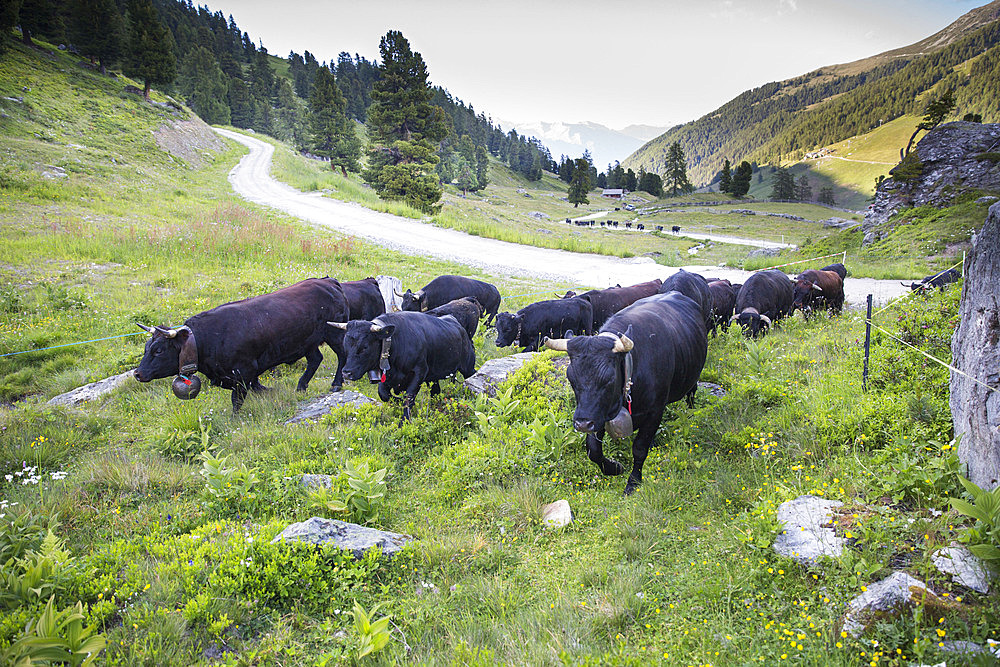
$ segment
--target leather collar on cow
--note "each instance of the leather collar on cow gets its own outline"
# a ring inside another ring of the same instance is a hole
[[[631,350],[624,354],[624,378],[622,400],[622,406],[626,408],[631,416],[631,392],[633,373],[633,362]],[[619,341],[626,334],[619,334],[612,332],[601,332],[597,335],[609,338],[615,341]]]
[[[183,344],[179,354],[179,374],[183,376],[189,376],[195,374],[198,370],[198,354],[197,345],[194,332],[188,327],[184,326],[177,331],[187,330],[188,336]]]
[[[392,336],[388,336],[382,340],[382,346],[379,363],[379,369],[381,373],[380,381],[385,383],[386,379],[387,373],[390,368],[389,360]],[[372,323],[380,327],[385,326],[385,322],[380,322],[377,317]]]

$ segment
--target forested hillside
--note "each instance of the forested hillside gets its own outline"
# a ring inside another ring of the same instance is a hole
[[[996,1],[967,14],[939,35],[948,34],[949,39],[927,39],[917,44],[937,48],[928,54],[915,49],[902,49],[852,64],[826,67],[787,81],[770,83],[744,93],[700,119],[674,128],[643,146],[625,161],[625,166],[663,173],[669,146],[678,141],[688,159],[689,175],[695,185],[710,183],[722,167],[724,160],[772,163],[803,156],[804,152],[864,133],[905,114],[921,115],[921,96],[929,92],[936,94],[952,88],[956,97],[955,118],[968,113],[981,114],[984,123],[1000,120],[1000,38],[1000,2]]]

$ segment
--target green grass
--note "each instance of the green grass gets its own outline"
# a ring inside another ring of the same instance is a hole
[[[960,517],[947,506],[947,496],[959,493],[950,441],[946,370],[875,333],[869,392],[860,392],[863,324],[857,315],[789,320],[761,341],[747,343],[735,328],[711,341],[703,378],[729,390],[722,399],[699,392],[694,408],[670,405],[645,468],[645,484],[632,498],[621,497],[625,479],[601,477],[569,428],[574,399],[549,352],[514,376],[501,400],[481,401],[449,382],[437,398],[421,391],[412,422],[400,425],[400,406],[380,403],[296,426],[284,425],[302,399],[322,395],[334,371],[330,353],[304,396],[293,391],[303,362],[276,369],[262,379],[274,391],[248,399],[241,414],[232,416],[228,392],[207,386],[195,401],[177,401],[164,381],[131,384],[78,410],[48,406],[44,400],[69,387],[133,367],[142,354],[143,336],[0,358],[0,475],[2,541],[21,534],[30,553],[41,538],[6,526],[10,516],[53,529],[71,554],[47,580],[59,610],[83,601],[86,618],[108,641],[98,665],[354,663],[359,640],[349,613],[354,602],[391,618],[390,641],[374,663],[457,664],[817,664],[932,664],[948,657],[937,650],[939,629],[950,639],[984,642],[1000,629],[997,597],[969,593],[932,569],[929,555],[961,532]],[[352,279],[381,272],[400,275],[408,286],[465,268],[401,255],[335,236],[239,201],[229,190],[225,175],[240,155],[237,146],[220,151],[197,170],[176,162],[152,144],[119,169],[150,128],[138,122],[134,135],[92,150],[85,130],[77,170],[55,183],[31,175],[68,146],[31,136],[42,120],[23,117],[4,127],[4,159],[16,178],[0,181],[0,353],[134,331],[133,321],[177,323],[195,312],[318,274]],[[356,563],[337,551],[269,544],[284,525],[313,515],[296,477],[303,472],[337,474],[350,462],[388,471],[376,527],[414,535],[418,541],[390,562],[372,557]],[[806,492],[845,502],[837,527],[855,555],[810,570],[772,553],[777,505]],[[849,599],[892,569],[906,569],[958,604],[881,620],[859,641],[839,636],[840,617]],[[960,290],[954,289],[904,301],[877,322],[935,356],[947,358]],[[207,493],[200,462],[179,445],[205,433],[215,454],[257,476],[220,498]],[[0,617],[0,652],[42,611],[42,599],[9,599],[5,590]],[[566,497],[576,517],[572,526],[554,532],[540,526],[541,504]],[[65,94],[43,120],[55,129],[78,122],[78,102]],[[112,91],[91,97],[111,116],[132,104]],[[505,295],[566,287],[509,280],[498,285]],[[116,84],[68,66],[66,86]],[[504,354],[484,331],[475,338],[478,362]],[[546,438],[538,423],[551,421],[571,436],[569,445]],[[608,454],[628,463],[629,443],[607,441]],[[158,108],[136,110],[139,120],[155,127]],[[10,90],[13,72],[0,70],[0,90]],[[40,482],[24,484],[26,466],[36,467]],[[374,386],[357,382],[350,387],[372,397]]]

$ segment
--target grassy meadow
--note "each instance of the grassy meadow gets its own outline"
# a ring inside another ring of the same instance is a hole
[[[864,324],[856,314],[790,320],[761,341],[746,341],[734,328],[711,341],[704,378],[729,392],[720,399],[700,390],[694,407],[670,405],[645,466],[645,486],[624,499],[625,478],[600,476],[570,425],[574,402],[555,353],[546,352],[512,377],[494,399],[476,398],[458,384],[445,383],[439,397],[420,392],[413,420],[402,425],[399,405],[378,403],[298,425],[285,425],[301,401],[326,393],[334,368],[330,351],[305,395],[294,392],[302,361],[261,378],[274,391],[251,397],[234,417],[228,392],[207,386],[193,402],[174,399],[167,380],[127,384],[103,399],[71,409],[47,404],[58,392],[135,367],[145,345],[133,322],[178,324],[195,312],[314,276],[398,275],[412,287],[439,273],[470,273],[462,267],[394,253],[314,228],[232,196],[225,175],[242,153],[234,144],[201,154],[197,167],[160,149],[150,132],[187,114],[126,95],[123,80],[100,77],[63,53],[47,56],[15,46],[0,62],[0,96],[24,96],[23,103],[2,102],[0,166],[0,356],[0,449],[0,662],[29,649],[25,627],[46,612],[81,608],[74,631],[42,633],[41,642],[94,640],[95,665],[562,664],[566,665],[931,664],[947,659],[942,641],[998,639],[998,597],[975,594],[932,568],[931,553],[962,535],[962,519],[947,503],[961,492],[948,408],[947,371],[876,331],[867,393],[859,388]],[[778,504],[805,493],[840,500],[835,528],[850,546],[845,555],[809,569],[772,552]],[[391,562],[373,555],[357,562],[333,549],[269,544],[284,526],[316,515],[350,519],[418,538]],[[945,601],[879,620],[859,639],[844,636],[840,621],[849,600],[896,568],[925,580]],[[904,301],[877,320],[893,335],[946,360],[960,293],[954,289]],[[514,182],[444,208],[485,207],[560,211],[555,183],[534,189]],[[334,501],[351,497],[348,470],[386,471],[368,506],[338,512]],[[541,506],[562,498],[569,500],[575,521],[560,531],[541,526]],[[306,493],[298,479],[305,472],[336,476],[328,494]],[[497,284],[506,295],[567,287],[510,280]],[[478,362],[504,354],[483,331],[475,337]],[[629,443],[607,440],[607,454],[630,463]],[[314,189],[350,187],[329,171]],[[374,386],[354,382],[348,387],[374,397]],[[643,243],[680,243],[646,234]],[[508,299],[511,311],[535,299]],[[112,340],[45,349],[110,336]]]

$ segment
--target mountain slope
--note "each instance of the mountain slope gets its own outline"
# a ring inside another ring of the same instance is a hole
[[[604,171],[606,165],[623,160],[650,139],[662,133],[666,129],[647,126],[630,126],[621,131],[612,129],[595,122],[585,122],[573,123],[537,121],[528,123],[501,123],[506,127],[512,127],[522,135],[538,137],[551,151],[554,157],[564,154],[572,158],[580,157],[584,151],[589,150],[594,164],[600,171]]]
[[[776,163],[790,157],[800,157],[805,151],[861,134],[907,113],[919,114],[923,103],[917,99],[929,90],[955,88],[959,115],[969,112],[982,113],[985,121],[1000,119],[1000,84],[995,74],[1000,57],[1000,0],[996,0],[961,17],[944,30],[913,45],[849,64],[826,67],[783,82],[775,82],[747,91],[703,118],[674,128],[640,148],[623,162],[627,166],[660,172],[664,166],[667,147],[678,140],[688,157],[689,175],[696,184],[710,183],[725,159]]]

